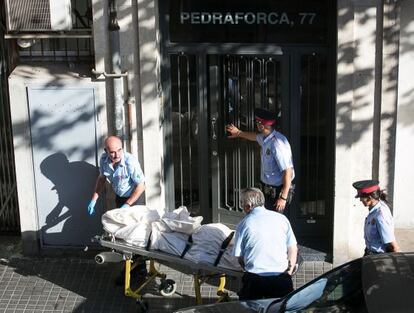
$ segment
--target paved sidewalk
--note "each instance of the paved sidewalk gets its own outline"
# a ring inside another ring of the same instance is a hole
[[[88,258],[85,253],[78,257],[61,257],[33,258],[23,257],[20,252],[20,238],[8,237],[0,237],[0,313],[66,313],[70,312],[83,313],[128,313],[137,311],[136,303],[134,299],[124,296],[123,287],[115,285],[115,280],[121,269],[122,263],[114,264],[114,263],[99,265],[94,262],[92,253]],[[167,274],[167,278],[175,280],[177,284],[177,292],[171,297],[167,298],[161,296],[158,290],[158,281],[144,289],[144,299],[148,304],[150,313],[172,312],[177,309],[195,305],[195,297],[192,276],[161,265],[159,270]],[[304,263],[301,269],[294,277],[294,286],[297,288],[315,277],[332,268],[332,264],[321,261],[309,261]],[[204,304],[217,301],[217,281],[212,281],[201,286],[201,292]],[[227,278],[226,286],[232,299],[237,299],[237,292],[241,283],[235,278]]]
[[[115,279],[119,273],[122,264],[107,264],[99,265],[95,263],[92,256],[86,257],[63,257],[31,258],[23,257],[20,252],[19,238],[0,237],[0,313],[64,313],[68,312],[85,313],[128,313],[137,311],[135,300],[123,295],[123,287],[115,285]],[[195,299],[192,276],[169,268],[164,265],[159,269],[177,282],[177,292],[170,298],[162,297],[159,292],[156,283],[146,287],[144,294],[144,299],[149,305],[149,312],[172,312],[176,309],[195,305]],[[298,288],[315,277],[331,269],[333,265],[317,259],[308,259],[294,278],[294,287]],[[396,237],[403,251],[414,251],[414,229],[396,229]],[[209,284],[203,284],[201,291],[204,304],[216,301],[217,285],[214,281]],[[230,297],[236,300],[239,281],[235,279],[227,279],[226,288],[230,290]]]
[[[0,313],[36,313],[69,312],[85,313],[112,312],[136,312],[136,304],[134,299],[124,296],[122,287],[115,285],[115,278],[119,274],[120,264],[110,264],[96,265],[93,260],[83,259],[49,258],[28,258],[21,257],[8,260],[3,259],[0,265]],[[151,285],[145,289],[144,299],[149,305],[149,312],[171,312],[176,309],[195,305],[195,299],[192,276],[186,275],[162,265],[160,270],[167,274],[168,278],[174,279],[177,283],[177,291],[171,298],[161,297],[156,284]],[[295,278],[296,288],[314,277],[331,268],[330,263],[318,262],[307,262]],[[216,301],[217,284],[206,284],[202,285],[201,291],[204,304]],[[226,287],[230,289],[231,298],[236,299],[239,282],[235,279],[227,279]]]
[[[397,228],[396,230],[395,228],[395,233],[396,239],[402,251],[407,252],[414,252],[414,228],[412,229],[405,229]]]

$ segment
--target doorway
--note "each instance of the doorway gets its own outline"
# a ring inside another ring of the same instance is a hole
[[[260,151],[258,143],[226,138],[225,125],[231,122],[244,131],[255,131],[254,109],[260,107],[268,109],[277,114],[276,128],[286,136],[290,142],[294,156],[296,193],[290,209],[286,214],[291,222],[299,240],[312,244],[323,238],[328,243],[332,229],[332,177],[333,147],[331,143],[333,113],[330,107],[327,55],[323,49],[286,49],[277,50],[274,54],[244,53],[173,53],[169,55],[170,93],[169,106],[171,138],[169,148],[171,155],[167,178],[167,187],[170,191],[168,198],[170,207],[186,206],[193,215],[203,215],[206,222],[220,222],[234,228],[243,216],[239,203],[239,190],[251,186],[260,186]],[[316,248],[326,250],[327,246]]]
[[[265,108],[277,114],[277,126],[280,131],[288,124],[281,122],[287,109],[281,105],[287,103],[288,91],[288,81],[283,79],[282,71],[288,72],[288,63],[283,55],[211,55],[207,56],[208,78],[208,103],[210,122],[210,130],[209,143],[211,151],[211,181],[213,220],[235,227],[242,216],[243,211],[239,204],[241,190],[251,186],[260,187],[260,151],[257,143],[238,139],[229,139],[224,131],[225,125],[231,123],[245,131],[255,131],[254,114],[255,108]]]

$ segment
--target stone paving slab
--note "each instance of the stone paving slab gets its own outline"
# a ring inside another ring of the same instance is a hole
[[[123,295],[123,287],[115,285],[115,280],[120,271],[122,264],[108,264],[98,265],[91,259],[43,258],[33,258],[17,257],[19,258],[2,259],[0,266],[0,313],[51,313],[59,312],[93,313],[116,312],[123,313],[136,312],[136,304],[134,299]],[[192,276],[161,265],[159,270],[167,274],[167,278],[175,279],[177,286],[177,292],[171,297],[167,298],[161,296],[158,290],[157,282],[149,285],[144,291],[144,299],[149,305],[149,312],[172,312],[176,309],[195,305],[195,297]],[[297,288],[321,273],[332,268],[332,264],[319,261],[304,263],[301,269],[294,278],[294,286]],[[204,303],[216,302],[217,280],[202,285],[201,292]],[[234,278],[228,278],[226,283],[231,299],[236,300],[240,282]]]
[[[137,311],[136,303],[134,299],[124,296],[123,287],[115,285],[115,280],[121,269],[122,264],[108,264],[98,265],[93,261],[93,257],[76,257],[66,256],[29,258],[21,256],[20,237],[12,237],[8,238],[3,236],[0,243],[0,313],[66,313],[70,312],[83,313],[119,312],[126,313]],[[172,312],[177,309],[195,305],[195,299],[192,276],[164,266],[159,269],[177,282],[177,292],[170,298],[162,297],[159,292],[156,283],[149,285],[144,291],[144,299],[149,305],[149,312]],[[332,269],[332,264],[322,261],[325,257],[302,248],[301,253],[306,255],[305,262],[299,271],[294,277],[294,287],[298,288],[320,274]],[[403,251],[414,251],[414,229],[396,229],[396,237]],[[202,285],[203,303],[211,303],[216,301],[217,282],[212,281]],[[230,290],[231,299],[237,300],[237,291],[240,285],[239,281],[235,279],[227,279],[226,287]]]
[[[402,251],[406,252],[410,252],[414,251],[414,228],[407,228],[403,229],[399,228],[395,228],[395,233],[396,239]]]

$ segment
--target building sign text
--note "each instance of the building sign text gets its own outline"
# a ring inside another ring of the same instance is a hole
[[[312,25],[317,14],[313,12],[299,12],[293,17],[285,12],[228,12],[224,13],[218,12],[181,12],[180,19],[181,24],[204,24],[227,25],[233,25],[244,24],[248,25],[257,24],[284,25],[290,25],[292,28],[297,22],[301,25]]]

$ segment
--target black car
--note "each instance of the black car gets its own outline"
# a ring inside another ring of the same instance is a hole
[[[392,313],[405,312],[414,312],[414,252],[407,253],[391,253],[372,255],[357,259],[344,264],[316,278],[300,288],[292,292],[283,298],[248,301],[238,301],[205,305],[178,310],[176,313],[198,313],[211,312],[222,313],[226,312],[239,313],[326,312],[373,312],[377,313],[388,312]]]

